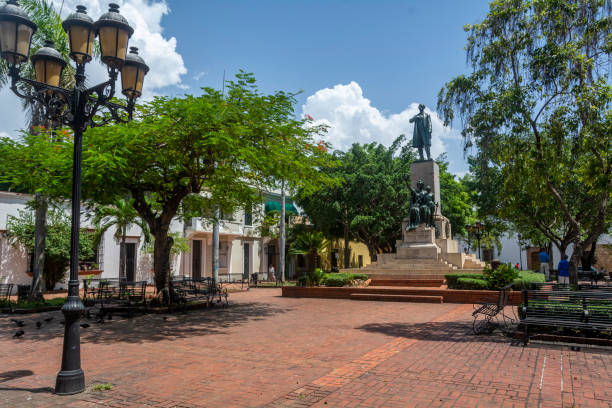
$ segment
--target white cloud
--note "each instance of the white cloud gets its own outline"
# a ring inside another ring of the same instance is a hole
[[[314,118],[313,124],[326,124],[331,126],[325,138],[335,149],[346,150],[354,143],[366,143],[377,142],[388,146],[401,134],[405,134],[410,142],[413,132],[413,124],[408,120],[418,113],[418,102],[412,103],[400,113],[386,115],[372,105],[370,100],[364,97],[363,92],[358,83],[353,81],[346,85],[339,84],[331,88],[322,89],[308,97],[302,108],[303,114],[308,114]],[[456,131],[444,126],[442,121],[436,113],[426,107],[426,111],[432,118],[432,140],[431,153],[434,158],[445,151],[447,142],[460,137]]]
[[[195,75],[194,74],[192,78],[197,81],[199,80],[204,76],[208,74],[207,72],[203,71],[199,71]]]
[[[120,6],[120,12],[134,29],[134,33],[130,39],[129,45],[138,47],[140,55],[151,69],[145,79],[143,94],[144,98],[149,98],[153,95],[160,93],[161,88],[172,85],[177,86],[183,85],[181,77],[187,73],[182,57],[176,50],[177,42],[175,37],[167,38],[163,36],[163,28],[161,24],[162,17],[171,12],[165,0],[115,0]],[[62,4],[61,17],[65,18],[76,9],[76,5],[81,4],[87,7],[87,12],[95,21],[108,10],[108,1],[94,0],[53,0],[56,10],[60,11]],[[99,80],[107,80],[106,70],[102,67],[95,67],[96,63],[92,63],[87,67],[89,76]]]
[[[169,86],[176,86],[181,89],[186,89],[181,77],[187,73],[182,57],[176,50],[177,41],[174,37],[168,38],[164,37],[161,22],[164,15],[168,14],[170,10],[165,0],[114,0],[121,6],[120,11],[135,30],[128,45],[139,47],[139,53],[151,69],[145,79],[142,99],[149,99],[155,95],[164,93],[163,88]],[[6,87],[0,91],[0,105],[2,109],[0,116],[0,132],[7,133],[13,137],[18,136],[18,130],[25,126],[25,115],[21,107],[21,100]],[[87,7],[87,13],[95,21],[108,10],[108,0],[52,0],[55,8],[59,13],[61,7],[61,16],[63,20],[81,4]],[[90,86],[108,80],[107,69],[100,63],[93,61],[87,65],[86,72],[88,79],[86,83]],[[117,91],[116,96],[121,97],[120,91],[121,83],[120,77],[116,83]]]

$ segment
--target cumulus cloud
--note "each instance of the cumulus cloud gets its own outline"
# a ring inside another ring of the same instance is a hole
[[[347,150],[354,143],[366,143],[377,142],[388,146],[401,134],[405,134],[410,141],[412,137],[414,124],[408,121],[418,113],[418,103],[412,103],[400,113],[386,115],[372,105],[370,100],[364,97],[363,92],[359,84],[353,81],[348,84],[339,84],[331,88],[322,89],[307,98],[306,102],[302,107],[302,112],[313,117],[313,124],[325,124],[331,126],[324,139],[336,149]],[[436,113],[427,108],[425,110],[432,118],[432,140],[431,153],[434,158],[446,151],[448,142],[460,137],[452,128],[444,127],[442,121]]]
[[[176,50],[177,42],[175,37],[167,38],[163,36],[163,28],[161,24],[162,17],[171,11],[164,0],[153,1],[149,0],[114,0],[120,7],[120,11],[134,29],[129,45],[139,47],[139,53],[149,66],[150,70],[146,77],[143,92],[145,98],[160,93],[160,89],[170,85],[183,86],[181,76],[187,73],[182,57]],[[108,1],[94,0],[52,0],[57,11],[61,11],[61,17],[65,18],[75,10],[77,4],[81,4],[87,7],[87,12],[95,21],[104,13],[108,11]],[[107,75],[104,68],[91,62],[88,67],[89,76],[97,80],[107,80]]]

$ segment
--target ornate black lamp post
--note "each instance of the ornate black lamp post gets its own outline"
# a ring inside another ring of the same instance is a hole
[[[467,232],[477,238],[478,242],[478,255],[479,259],[483,259],[481,257],[481,248],[480,241],[484,233],[485,225],[479,221],[478,221],[474,224],[470,224],[466,225],[466,229],[469,231]]]
[[[8,63],[11,88],[15,94],[40,106],[45,118],[58,125],[65,125],[72,128],[74,135],[70,276],[67,300],[62,308],[65,319],[65,328],[61,371],[58,373],[55,390],[57,394],[66,395],[84,391],[84,376],[80,361],[80,331],[79,320],[84,308],[79,296],[78,265],[80,219],[82,134],[88,127],[101,126],[111,122],[121,123],[131,120],[136,98],[141,95],[144,76],[149,68],[138,55],[135,47],[127,54],[128,41],[133,31],[124,17],[120,15],[116,4],[109,4],[110,9],[95,23],[86,13],[86,8],[81,6],[62,23],[68,35],[70,46],[70,56],[76,65],[75,86],[70,90],[59,87],[62,71],[66,64],[58,51],[53,48],[53,44],[50,40],[30,58],[34,68],[36,80],[20,77],[20,67],[27,62],[32,37],[37,27],[20,7],[17,0],[9,0],[0,9],[0,54]],[[90,61],[95,36],[99,36],[102,60],[108,67],[109,80],[90,88],[85,87],[85,64]],[[127,98],[126,106],[111,102],[115,92],[115,82],[120,71],[122,79],[122,92]]]

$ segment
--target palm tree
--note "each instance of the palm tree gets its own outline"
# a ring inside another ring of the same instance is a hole
[[[322,232],[311,232],[305,231],[298,235],[292,245],[289,254],[294,255],[306,255],[308,260],[308,266],[310,272],[314,271],[317,257],[320,253],[325,251],[329,243]]]
[[[97,227],[95,243],[99,243],[102,236],[108,229],[114,226],[116,229],[114,236],[116,240],[120,241],[120,266],[119,277],[126,278],[125,270],[127,254],[125,249],[127,230],[133,225],[138,226],[142,231],[144,236],[145,242],[149,242],[150,238],[150,234],[148,226],[133,207],[134,200],[118,199],[113,205],[96,208],[93,219],[93,222]]]

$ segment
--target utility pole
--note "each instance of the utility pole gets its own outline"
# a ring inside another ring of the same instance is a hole
[[[280,227],[279,236],[280,234],[279,243],[279,265],[280,277],[282,283],[285,279],[285,211],[285,184],[284,179],[281,183],[281,206]]]

